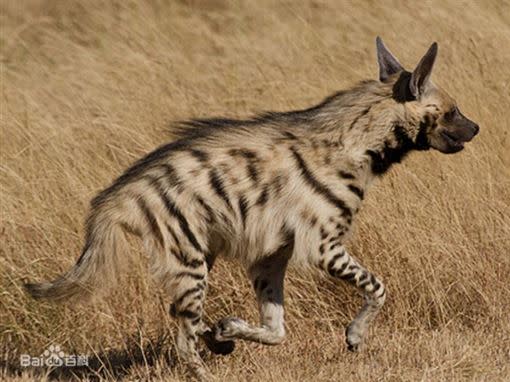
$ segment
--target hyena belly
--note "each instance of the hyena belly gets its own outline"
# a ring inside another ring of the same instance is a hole
[[[192,215],[190,225],[196,225],[207,254],[214,257],[220,254],[226,257],[235,259],[246,265],[253,263],[259,258],[272,252],[284,242],[289,240],[293,223],[289,217],[289,205],[291,170],[282,165],[282,158],[286,152],[283,148],[266,145],[246,145],[232,145],[226,148],[213,148],[197,146],[192,150],[175,154],[171,160],[174,164],[177,182],[181,187],[181,191],[176,187],[176,201],[186,213]]]

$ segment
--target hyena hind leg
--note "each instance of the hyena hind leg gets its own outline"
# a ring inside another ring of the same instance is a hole
[[[200,356],[197,349],[197,344],[198,336],[208,329],[202,320],[203,310],[207,284],[207,270],[204,263],[204,266],[192,271],[185,271],[181,272],[176,275],[178,283],[178,291],[169,312],[178,320],[177,351],[180,357],[186,364],[195,377],[202,381],[207,381],[214,380],[214,378],[205,365]]]
[[[365,300],[362,307],[354,319],[346,328],[346,340],[349,350],[353,351],[357,351],[366,333],[369,326],[379,312],[385,301],[386,293],[385,287],[383,283],[348,254],[345,248],[333,245],[330,251],[324,253],[319,265],[332,276],[347,281],[356,287],[363,293]]]
[[[239,338],[245,340],[257,342],[270,345],[275,345],[281,343],[285,335],[284,320],[283,295],[284,277],[288,261],[292,252],[292,245],[284,245],[272,255],[260,261],[250,268],[248,273],[250,278],[253,283],[257,298],[259,309],[261,326],[254,326],[238,318],[231,317],[220,320],[215,326],[214,331],[217,340],[223,340]]]
[[[212,353],[220,355],[227,355],[233,352],[235,345],[234,341],[217,341],[213,332],[209,326],[205,323],[203,319],[200,319],[200,321],[196,326],[196,334],[203,339],[207,347]],[[174,301],[170,306],[169,313],[174,317],[178,317],[178,309],[177,307],[185,305],[187,299],[192,299],[203,291],[202,301],[205,301],[206,287],[204,280],[197,280],[196,285],[188,284],[188,286]],[[216,256],[210,255],[206,260],[208,272],[212,269]],[[192,276],[193,279],[198,276]]]

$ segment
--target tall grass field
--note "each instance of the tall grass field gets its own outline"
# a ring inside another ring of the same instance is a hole
[[[264,110],[282,111],[313,106],[330,93],[378,76],[374,39],[379,34],[407,69],[412,69],[434,40],[440,45],[432,80],[452,94],[465,115],[480,124],[480,134],[459,154],[450,156],[431,151],[414,153],[370,188],[348,244],[349,251],[385,282],[388,292],[387,302],[370,331],[361,353],[348,353],[343,332],[363,301],[352,287],[313,273],[291,269],[286,278],[286,340],[276,348],[238,341],[235,352],[225,357],[211,355],[202,344],[205,363],[221,381],[510,381],[510,4],[507,0],[347,1],[224,1],[220,0],[128,1],[79,1],[5,0],[0,3],[0,62],[1,68],[0,137],[0,381],[81,380],[182,381],[190,377],[175,355],[176,324],[168,313],[169,300],[148,278],[147,257],[137,240],[130,240],[130,250],[138,254],[114,292],[87,305],[76,301],[60,304],[32,300],[23,292],[22,282],[50,280],[69,268],[80,254],[90,198],[113,181],[127,166],[161,144],[172,140],[172,122],[197,117],[245,117]],[[227,315],[259,322],[254,294],[240,265],[219,259],[213,270],[206,306],[206,321],[213,322]],[[39,356],[51,345],[58,345],[65,353],[87,356],[89,367],[21,367],[21,355]]]

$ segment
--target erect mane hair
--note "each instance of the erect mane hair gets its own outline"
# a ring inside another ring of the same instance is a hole
[[[179,121],[172,125],[172,135],[178,139],[190,139],[203,137],[221,129],[221,130],[235,128],[248,128],[264,124],[280,123],[284,122],[290,125],[294,124],[305,123],[312,120],[322,110],[333,104],[343,105],[341,100],[350,98],[349,96],[364,93],[369,86],[379,82],[372,80],[366,80],[349,89],[338,91],[328,96],[319,103],[309,108],[281,112],[273,111],[264,111],[244,119],[226,118],[221,117],[209,118],[201,118]]]

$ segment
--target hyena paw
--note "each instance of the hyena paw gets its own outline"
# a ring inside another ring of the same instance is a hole
[[[216,341],[225,341],[234,338],[241,332],[242,332],[242,328],[246,325],[244,321],[238,318],[232,317],[228,317],[222,319],[217,322],[214,328],[215,336]]]
[[[222,341],[218,341],[215,336],[215,333],[211,330],[206,330],[201,336],[205,343],[208,348],[212,353],[220,355],[227,355],[233,352],[235,348],[235,342],[231,340]]]
[[[353,322],[346,328],[345,336],[346,334],[346,339],[347,347],[349,351],[356,352],[360,350],[360,348],[362,341],[363,337],[363,333],[361,329]]]

